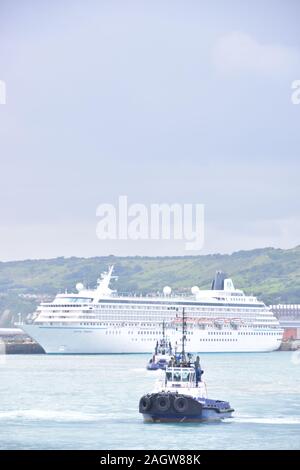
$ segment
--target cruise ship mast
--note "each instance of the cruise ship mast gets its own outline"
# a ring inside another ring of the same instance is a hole
[[[108,296],[113,292],[109,287],[110,282],[112,278],[117,278],[116,276],[112,276],[114,265],[110,265],[108,272],[106,272],[102,273],[100,278],[97,281],[97,288],[96,288],[94,297],[93,301],[94,303],[98,303],[101,298],[104,297]]]

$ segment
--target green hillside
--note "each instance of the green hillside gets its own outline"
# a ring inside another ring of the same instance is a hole
[[[287,250],[268,248],[236,252],[230,255],[217,254],[213,255],[177,257],[122,257],[66,258],[59,258],[47,260],[30,260],[10,262],[0,262],[0,316],[0,325],[9,323],[13,315],[19,312],[26,314],[34,309],[39,300],[24,298],[24,294],[47,295],[51,297],[56,293],[65,289],[74,290],[75,282],[82,281],[86,286],[94,287],[99,274],[111,264],[115,264],[115,273],[118,277],[118,281],[113,281],[113,287],[117,288],[119,292],[147,292],[161,290],[165,285],[169,285],[174,289],[187,289],[194,285],[204,288],[209,287],[216,270],[223,270],[232,278],[236,286],[256,295],[268,303],[300,303],[300,246]]]

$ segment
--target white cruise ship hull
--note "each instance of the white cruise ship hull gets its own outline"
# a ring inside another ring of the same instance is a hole
[[[21,326],[25,332],[42,346],[46,353],[51,354],[105,354],[152,353],[156,342],[156,338],[142,337],[143,335],[136,334],[132,335],[126,327],[115,331],[111,331],[104,327],[44,326],[32,324],[25,324]],[[216,330],[200,330],[196,329],[188,335],[186,346],[187,350],[192,353],[219,352],[270,352],[278,349],[281,343],[281,333],[272,334],[268,331],[265,332],[253,330],[246,335],[237,330],[230,333],[230,338],[222,334],[222,330],[216,334]],[[167,333],[173,346],[180,343],[180,332],[171,331]]]

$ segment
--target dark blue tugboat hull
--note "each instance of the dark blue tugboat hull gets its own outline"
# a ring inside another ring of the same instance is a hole
[[[231,417],[234,410],[230,406],[228,402],[217,400],[201,399],[201,401],[191,396],[175,393],[155,393],[146,395],[141,398],[139,407],[139,411],[143,416],[145,422],[199,422],[220,420]]]
[[[224,419],[231,418],[233,410],[225,412],[220,413],[213,410],[203,410],[202,414],[192,416],[173,413],[167,414],[143,414],[143,418],[145,422],[197,422],[218,421]]]

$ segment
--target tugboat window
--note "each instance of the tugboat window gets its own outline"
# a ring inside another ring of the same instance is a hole
[[[172,379],[172,372],[167,372],[166,375],[167,381],[171,381]]]
[[[182,374],[182,381],[184,382],[188,382],[190,379],[190,373],[185,371],[183,371]]]
[[[178,382],[182,381],[181,380],[181,376],[180,372],[174,372],[173,381]]]

